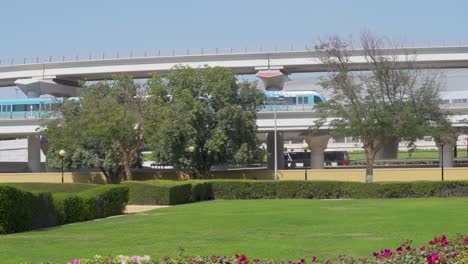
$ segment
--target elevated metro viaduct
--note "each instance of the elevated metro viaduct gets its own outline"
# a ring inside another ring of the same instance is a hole
[[[77,85],[79,80],[91,81],[109,79],[115,74],[121,73],[130,75],[135,78],[147,78],[156,73],[166,73],[178,65],[186,65],[192,67],[220,66],[230,68],[236,74],[255,74],[263,81],[266,90],[282,90],[288,74],[304,72],[324,72],[328,69],[320,62],[320,52],[306,50],[304,51],[269,52],[232,53],[158,57],[127,58],[79,61],[69,61],[0,66],[0,87],[4,87],[16,85],[30,98],[38,97],[43,94],[50,94],[54,96],[67,97],[76,96]],[[404,48],[396,50],[382,50],[383,54],[394,57],[401,61],[401,68],[408,67],[406,62],[409,58],[419,68],[431,69],[468,68],[468,47],[434,47],[430,48]],[[304,137],[309,144],[313,159],[312,168],[323,168],[323,153],[329,138],[326,125],[322,128],[323,133],[315,136],[308,134],[308,127],[313,123],[314,119],[311,113],[295,113],[294,119],[290,113],[278,113],[278,131],[283,131],[276,134],[278,138],[277,150],[280,150],[277,161],[278,167],[282,168],[283,160],[281,138],[290,133],[295,133]],[[38,125],[30,120],[0,121],[2,128],[0,136],[28,136],[28,158],[31,171],[40,171],[40,149],[41,145],[39,136]],[[268,151],[273,151],[275,133],[272,134],[271,113],[260,113],[258,123],[260,131],[267,132]],[[362,51],[358,49],[351,51],[350,63],[352,70],[361,71],[370,70]],[[388,150],[384,151],[384,155],[394,153],[394,146],[388,146]],[[9,126],[7,122],[16,122],[14,126]],[[448,160],[444,163],[449,166],[453,163]],[[270,159],[269,166],[275,161]],[[443,155],[448,159],[452,155]],[[281,126],[281,122],[288,123]],[[449,149],[447,145],[444,149]]]
[[[327,147],[328,142],[330,138],[329,131],[330,130],[329,123],[333,118],[330,117],[321,127],[318,134],[309,134],[309,127],[318,119],[313,110],[305,110],[303,111],[277,111],[276,125],[277,129],[277,151],[278,155],[277,164],[278,168],[283,168],[284,164],[283,152],[285,139],[303,139],[308,143],[311,154],[311,169],[317,169],[323,168],[324,151]],[[40,119],[29,119],[0,119],[0,138],[9,138],[28,137],[28,161],[29,169],[33,172],[37,172],[41,171],[41,150],[45,155],[47,152],[47,143],[41,140]],[[258,136],[260,140],[267,142],[267,150],[272,154],[274,149],[274,130],[275,123],[273,111],[260,111],[257,116]],[[452,123],[459,131],[464,133],[468,132],[468,115],[459,114],[452,116]],[[444,166],[449,167],[453,167],[453,146],[444,146]],[[268,168],[273,170],[274,166],[274,155],[269,155]],[[398,149],[398,141],[396,144],[389,147],[391,150]],[[396,156],[392,156],[389,158],[396,158]]]

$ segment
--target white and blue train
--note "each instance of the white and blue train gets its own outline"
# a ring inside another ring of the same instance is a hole
[[[24,99],[14,99],[0,100],[0,118],[5,119],[34,118],[43,118],[50,114],[55,108],[63,103],[63,98],[26,98]],[[276,109],[279,110],[302,110],[311,109],[318,103],[326,102],[326,99],[320,94],[314,91],[280,91],[270,92],[265,92],[266,98],[265,105],[258,110],[263,111],[272,111]],[[70,98],[73,100],[80,100],[77,98]]]
[[[326,102],[326,99],[322,95],[315,91],[265,91],[266,98],[265,105],[260,109],[263,110],[269,111],[278,110],[310,110],[317,104]]]
[[[42,118],[47,116],[57,106],[62,104],[63,100],[62,98],[27,98],[23,99],[12,99],[0,100],[0,118],[7,119],[34,118]]]

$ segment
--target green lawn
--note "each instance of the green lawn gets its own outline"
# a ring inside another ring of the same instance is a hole
[[[325,257],[345,253],[360,256],[369,256],[374,251],[383,248],[395,248],[400,242],[412,238],[417,246],[428,241],[435,235],[446,234],[451,237],[460,232],[468,234],[468,198],[432,198],[423,199],[345,200],[221,200],[176,206],[133,215],[121,216],[84,223],[73,224],[52,229],[0,236],[0,258],[2,263],[19,263],[25,261],[53,261],[60,264],[77,257],[91,257],[96,254],[108,255],[127,254],[149,254],[154,257],[178,254],[178,248],[183,248],[187,255],[201,254],[206,255],[232,255],[236,253],[243,253],[253,257],[298,259],[304,257],[309,258],[314,255]]]

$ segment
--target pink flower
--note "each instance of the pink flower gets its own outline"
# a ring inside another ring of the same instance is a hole
[[[138,256],[133,256],[131,257],[132,261],[137,262],[141,261],[140,260],[140,257]]]
[[[313,256],[312,261],[312,262],[316,262],[317,261],[317,257],[315,256]]]
[[[434,252],[430,254],[427,258],[427,260],[428,264],[433,264],[438,263],[441,259],[441,258],[438,254],[437,252]]]
[[[71,261],[70,264],[80,264],[79,260],[75,259]]]

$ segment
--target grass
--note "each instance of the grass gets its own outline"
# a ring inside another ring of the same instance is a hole
[[[2,185],[7,185],[21,189],[25,191],[38,192],[65,193],[74,193],[83,191],[100,186],[95,184],[77,183],[2,183]]]
[[[427,199],[338,200],[221,200],[183,205],[132,215],[123,216],[83,223],[79,223],[46,230],[0,236],[0,257],[3,263],[13,263],[47,261],[62,263],[78,257],[91,257],[96,254],[107,255],[127,254],[132,255],[148,254],[156,258],[167,255],[174,256],[178,254],[178,248],[183,248],[186,255],[232,255],[236,253],[244,253],[251,257],[299,259],[303,257],[309,259],[314,255],[329,257],[344,253],[359,256],[370,256],[372,252],[384,248],[396,248],[399,243],[411,238],[419,246],[431,239],[435,235],[446,234],[451,237],[460,232],[468,233],[468,212],[467,208],[468,198],[431,198]]]

